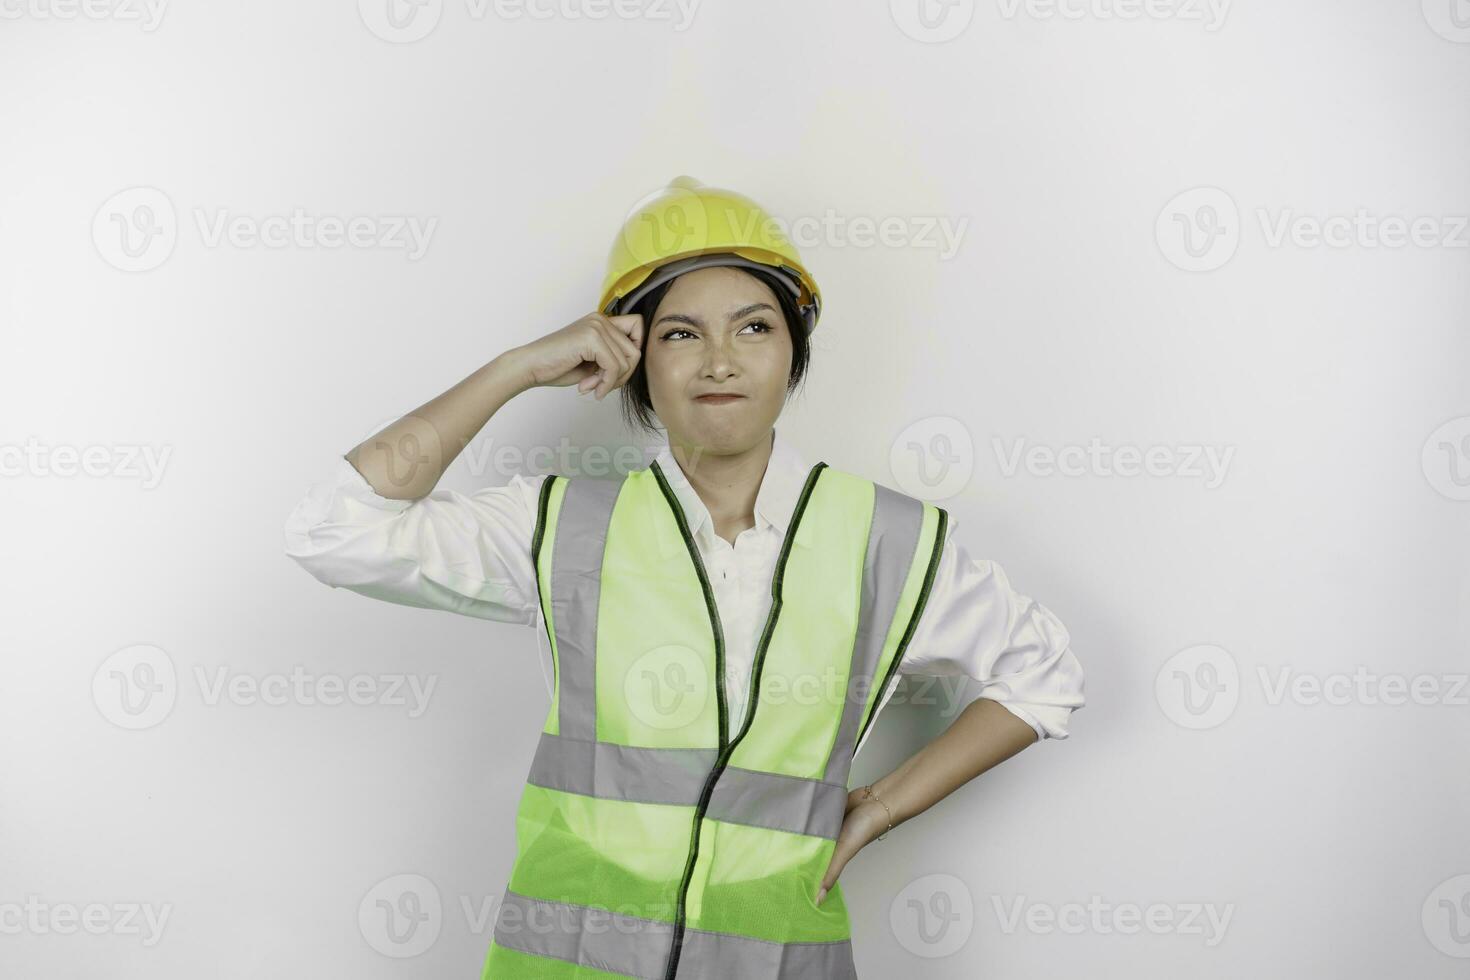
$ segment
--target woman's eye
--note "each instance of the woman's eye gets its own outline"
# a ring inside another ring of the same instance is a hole
[[[752,326],[758,326],[764,329],[763,331],[768,332],[773,329],[766,321],[758,319],[752,321],[746,325],[747,327]]]
[[[664,340],[674,339],[677,334],[693,335],[690,331],[680,328],[676,328],[671,330],[663,336]]]

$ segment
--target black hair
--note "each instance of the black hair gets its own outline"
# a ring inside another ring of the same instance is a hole
[[[639,362],[630,378],[620,389],[622,416],[630,428],[640,428],[649,432],[657,432],[646,374],[646,351],[652,332],[651,327],[653,316],[667,291],[677,281],[676,277],[651,290],[630,308],[621,310],[624,314],[637,313],[643,316],[645,328],[642,351]],[[811,350],[804,320],[789,288],[772,272],[741,267],[741,270],[763,281],[777,297],[792,343],[792,358],[787,384],[788,395],[795,391],[805,377],[809,367]]]

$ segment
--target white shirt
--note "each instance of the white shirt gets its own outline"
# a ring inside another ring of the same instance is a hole
[[[413,502],[379,496],[349,461],[339,457],[328,476],[311,487],[286,520],[285,552],[321,582],[383,600],[538,628],[543,626],[531,554],[540,488],[546,477],[513,475],[507,485],[480,489],[469,495],[443,488]],[[953,536],[957,523],[951,513],[939,564],[926,606],[894,677],[884,690],[878,711],[889,701],[901,674],[974,678],[980,685],[977,696],[993,698],[1034,728],[1039,738],[1066,739],[1070,712],[1084,705],[1083,674],[1064,625],[1045,607],[1013,589],[999,564],[972,559]],[[742,718],[755,649],[770,606],[770,585],[787,526],[812,465],[776,429],[771,456],[754,504],[755,525],[739,533],[733,545],[715,534],[712,519],[664,440],[656,459],[680,503],[706,568],[726,636],[726,686],[730,717]],[[928,692],[940,702],[953,686]],[[858,751],[876,726],[869,724]]]

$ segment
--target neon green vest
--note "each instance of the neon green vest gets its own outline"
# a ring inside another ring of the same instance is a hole
[[[617,480],[548,477],[543,485],[532,549],[555,669],[554,695],[517,813],[517,851],[481,980],[591,980],[595,978],[786,980],[855,980],[849,919],[839,882],[818,907],[814,901],[844,819],[851,760],[924,609],[938,562],[948,516],[943,509],[818,462],[807,478],[774,568],[770,611],[757,645],[744,717],[727,717],[723,629],[701,558],[675,495],[657,462]]]

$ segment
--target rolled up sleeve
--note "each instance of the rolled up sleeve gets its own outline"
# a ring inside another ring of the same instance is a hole
[[[1068,738],[1070,714],[1085,704],[1083,670],[1072,650],[1069,632],[1057,616],[1036,600],[1014,589],[1003,569],[993,561],[972,558],[954,537],[955,523],[952,517],[928,602],[902,661],[899,672],[944,676],[965,675],[979,683],[978,697],[995,699],[1036,731],[1038,738]]]
[[[381,497],[345,457],[339,457],[326,477],[311,486],[287,518],[284,528],[284,552],[321,583],[385,601],[532,626],[537,625],[536,588],[530,553],[537,497],[543,477],[513,476],[507,485],[479,489],[470,495],[443,488],[415,501]]]

